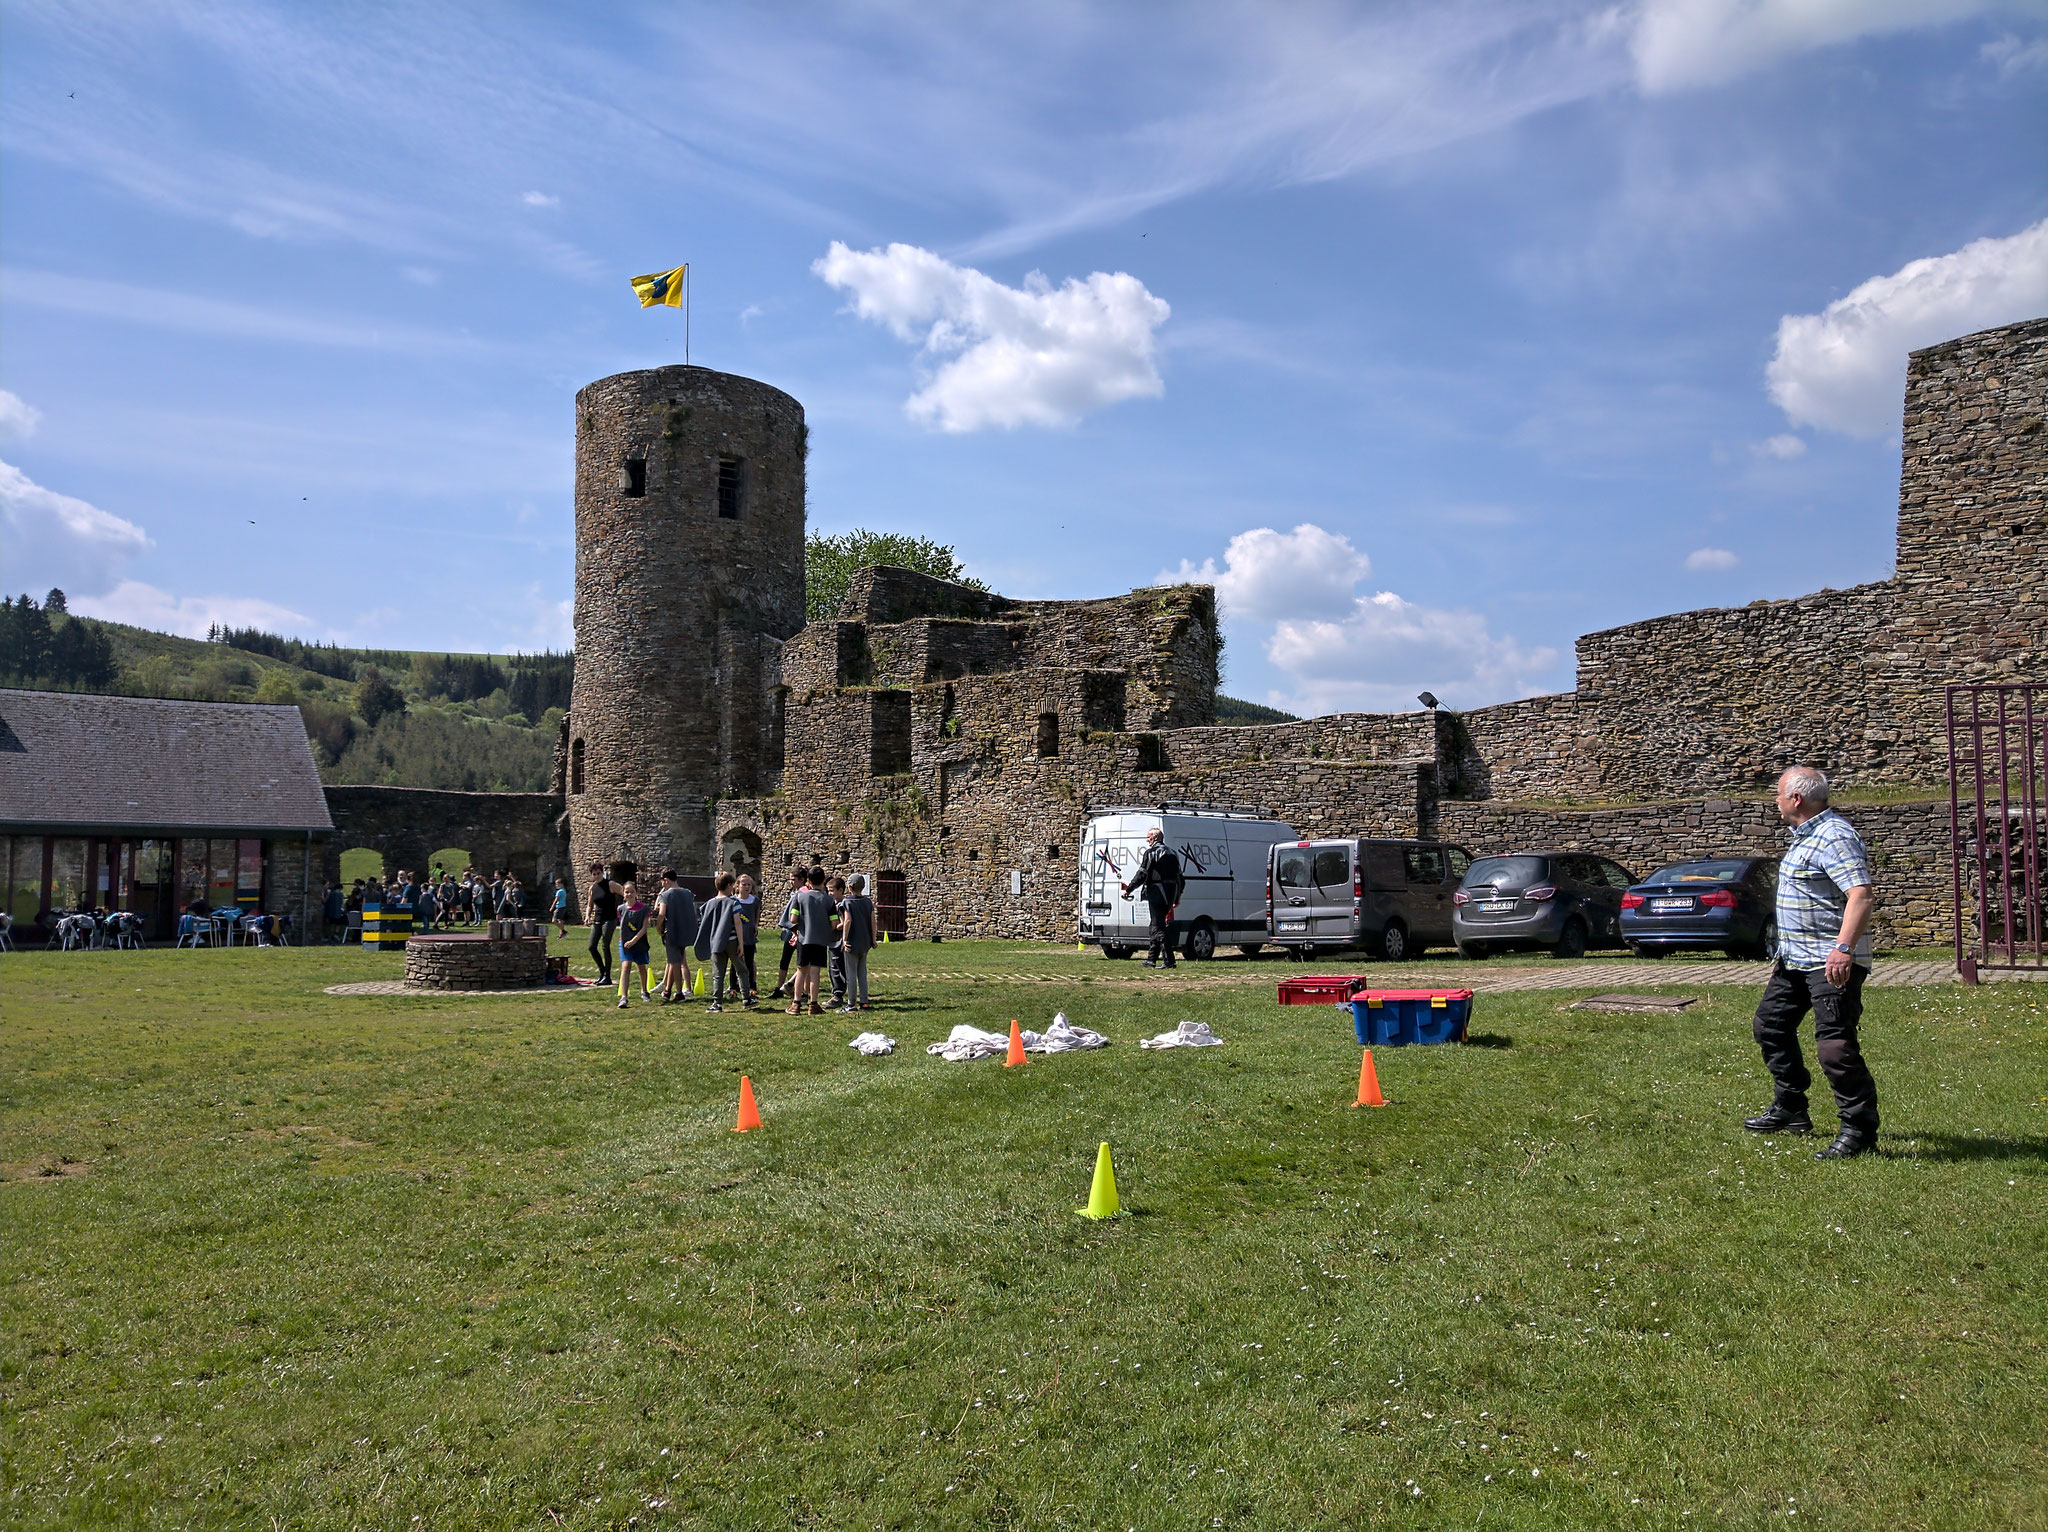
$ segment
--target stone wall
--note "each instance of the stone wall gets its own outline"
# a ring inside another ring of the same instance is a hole
[[[568,873],[567,839],[561,824],[563,804],[555,795],[538,793],[476,793],[373,786],[328,786],[324,790],[335,831],[316,852],[314,878],[339,881],[341,853],[363,847],[381,853],[388,876],[403,868],[420,874],[434,851],[452,847],[466,848],[480,869],[509,868],[531,892],[543,889],[554,875]],[[280,846],[280,862],[290,863],[289,848]]]
[[[301,930],[303,940],[318,939],[321,916],[320,888],[328,866],[330,837],[318,833],[309,840],[305,836],[264,841],[263,908],[267,913],[290,914]]]
[[[501,938],[469,934],[412,936],[405,944],[404,984],[413,988],[463,991],[538,987],[545,982],[547,962],[546,935]]]

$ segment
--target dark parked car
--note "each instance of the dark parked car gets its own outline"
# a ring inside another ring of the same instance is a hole
[[[1472,959],[1508,949],[1550,948],[1560,957],[1578,957],[1590,947],[1620,945],[1620,903],[1635,879],[1626,869],[1603,857],[1582,853],[1524,853],[1479,858],[1472,863],[1454,897],[1454,938],[1460,954]]]
[[[1641,957],[1661,957],[1674,950],[1722,948],[1732,957],[1774,958],[1777,946],[1775,907],[1777,862],[1775,858],[1738,856],[1682,862],[1665,867],[1628,891],[1621,904],[1621,930],[1633,953]]]

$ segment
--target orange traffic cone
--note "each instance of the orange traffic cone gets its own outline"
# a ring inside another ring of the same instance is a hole
[[[1363,1050],[1357,1098],[1353,1107],[1384,1107],[1387,1103],[1381,1093],[1371,1052],[1368,1048]]]
[[[749,1076],[742,1076],[737,1122],[734,1132],[741,1133],[761,1128],[763,1124],[757,1107]]]
[[[1010,1036],[1005,1064],[1005,1068],[1026,1065],[1027,1060],[1017,1020],[1013,1018],[1011,1023]]]

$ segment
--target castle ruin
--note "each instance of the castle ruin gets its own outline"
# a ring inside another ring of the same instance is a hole
[[[1671,857],[1780,846],[1768,787],[1786,764],[1816,764],[1863,802],[1848,809],[1874,849],[1886,941],[1944,940],[1949,902],[1944,685],[2048,676],[2048,318],[1986,331],[1912,354],[1905,396],[1896,575],[1870,586],[1645,620],[1579,639],[1577,690],[1466,711],[1336,715],[1254,728],[1214,726],[1219,620],[1209,586],[1154,587],[1103,600],[1022,602],[891,568],[862,570],[835,618],[803,623],[803,415],[796,401],[766,385],[698,368],[670,367],[601,379],[577,395],[577,681],[557,753],[574,866],[618,860],[752,871],[768,880],[809,862],[885,876],[901,891],[909,935],[1071,938],[1076,922],[1078,831],[1088,805],[1189,800],[1259,803],[1306,835],[1442,836],[1481,852],[1540,847],[1604,852],[1640,873]]]

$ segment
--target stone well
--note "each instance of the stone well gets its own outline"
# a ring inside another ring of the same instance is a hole
[[[456,990],[509,989],[539,987],[545,983],[547,960],[545,936],[494,938],[484,934],[432,934],[411,936],[406,945],[404,983],[410,988]]]

